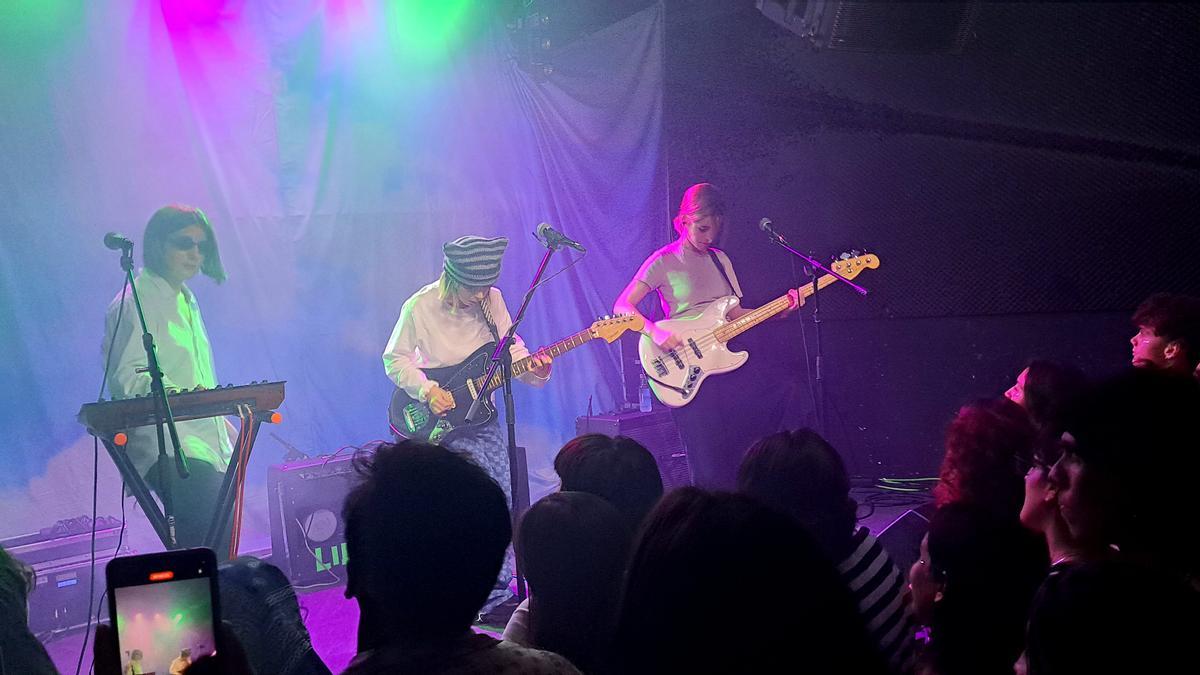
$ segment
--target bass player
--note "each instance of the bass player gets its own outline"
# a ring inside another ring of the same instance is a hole
[[[731,261],[725,253],[712,245],[721,233],[725,212],[725,203],[719,191],[711,183],[700,183],[687,188],[673,223],[679,238],[650,255],[615,301],[614,313],[642,315],[636,307],[648,293],[658,292],[665,319],[689,318],[700,314],[712,301],[731,295],[741,298],[743,294]],[[736,376],[716,377],[690,404],[672,411],[687,450],[695,482],[699,485],[712,488],[731,488],[737,464],[751,439],[730,438],[726,431],[737,428],[726,421],[752,402],[746,400],[750,390],[737,386]],[[646,318],[643,333],[664,349],[675,349],[681,345],[680,337]],[[779,317],[787,316],[803,304],[803,297],[794,288],[787,294],[793,305]],[[754,310],[738,307],[731,309],[727,318],[732,321]]]

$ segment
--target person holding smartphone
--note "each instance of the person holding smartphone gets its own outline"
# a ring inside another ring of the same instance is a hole
[[[144,267],[135,278],[148,328],[154,338],[167,391],[217,387],[218,383],[208,334],[195,297],[186,283],[200,273],[221,284],[226,278],[213,228],[200,208],[172,204],[158,209],[146,225],[143,241]],[[159,472],[157,431],[154,425],[132,429],[125,450],[134,467],[161,498],[164,478],[169,484],[178,546],[202,546],[216,507],[217,496],[232,449],[226,420],[219,417],[176,422],[180,445],[189,462],[190,477],[181,480],[174,465],[173,450],[168,439],[165,471]],[[107,385],[114,400],[149,394],[151,382],[132,293],[126,288],[108,307],[102,354],[107,360]],[[226,557],[229,542],[220,542],[216,555]]]

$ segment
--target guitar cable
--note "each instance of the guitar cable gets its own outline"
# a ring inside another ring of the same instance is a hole
[[[96,496],[100,486],[100,439],[94,433],[91,437],[91,542],[89,546],[88,565],[89,576],[88,585],[88,626],[84,627],[83,644],[79,646],[79,657],[76,662],[76,675],[83,669],[83,656],[88,650],[88,641],[91,637],[91,614],[96,604]],[[116,345],[116,338],[121,332],[121,319],[125,317],[125,295],[129,287],[124,280],[125,275],[121,275],[121,297],[116,308],[116,322],[113,326],[113,336],[108,342],[108,353],[104,354],[104,373],[100,381],[100,391],[96,395],[96,402],[104,399],[104,387],[108,387],[108,373],[113,363],[113,349]],[[122,482],[121,495],[121,508],[123,514],[125,507],[125,488]],[[121,534],[125,534],[124,516],[122,516]],[[96,615],[100,617],[100,610],[96,610]]]
[[[88,619],[74,675],[79,675],[82,667],[82,663],[92,631],[92,613],[96,608],[97,620],[101,609],[95,607],[95,548],[98,482],[98,458],[99,438],[93,434],[93,473],[92,508],[89,555],[89,596]],[[105,357],[104,371],[97,396],[97,401],[102,400],[111,366],[111,359],[123,317],[128,286],[124,281],[123,274],[122,289],[118,307],[118,313]],[[122,508],[124,511],[124,495],[122,486]],[[124,531],[124,522],[122,523],[122,536]]]

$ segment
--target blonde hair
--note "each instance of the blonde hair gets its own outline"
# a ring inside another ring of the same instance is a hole
[[[476,307],[486,311],[487,300],[490,295],[491,286],[481,287],[468,286],[459,282],[443,271],[438,280],[438,297],[441,302],[445,304],[450,305],[457,309],[461,308],[459,300],[460,292],[464,290],[469,290],[482,289],[486,291],[485,295],[484,302]]]
[[[462,287],[460,283],[453,279],[443,271],[439,278],[438,287],[438,297],[441,302],[445,303],[457,298],[457,296]]]
[[[677,234],[684,235],[688,224],[704,215],[723,217],[725,213],[725,204],[724,199],[719,190],[710,183],[698,183],[688,188],[683,195],[678,212],[673,221]]]

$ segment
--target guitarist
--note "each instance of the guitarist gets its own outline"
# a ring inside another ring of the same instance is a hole
[[[731,294],[741,298],[743,294],[730,258],[713,244],[721,233],[725,214],[725,202],[719,191],[711,183],[700,183],[687,188],[674,221],[678,239],[651,254],[615,301],[614,312],[641,315],[636,306],[650,292],[658,292],[665,319],[687,318],[698,315],[713,301]],[[672,411],[685,444],[696,483],[702,486],[731,488],[740,456],[752,439],[725,438],[735,426],[729,423],[731,419],[743,419],[752,412],[737,409],[751,389],[739,386],[737,372],[711,379],[690,404]],[[646,318],[643,332],[665,350],[681,346],[681,338]],[[788,292],[794,304],[779,317],[787,316],[803,304],[803,297],[794,289]],[[754,310],[737,306],[729,312],[728,319],[732,321]]]
[[[385,370],[390,379],[412,397],[429,404],[435,415],[459,406],[469,406],[472,400],[457,400],[436,381],[429,379],[421,369],[453,366],[461,362],[486,343],[495,341],[509,330],[512,320],[500,290],[493,286],[500,274],[502,256],[508,244],[508,239],[465,236],[444,244],[444,267],[439,279],[423,287],[406,300],[382,356]],[[483,468],[500,486],[511,504],[510,468],[506,437],[497,421],[478,427],[451,431],[440,444],[468,456]],[[537,387],[544,386],[551,374],[551,358],[545,354],[535,357],[536,366],[517,379]],[[508,597],[507,583],[512,571],[511,559],[507,558],[500,577],[504,589],[495,591],[484,608],[485,613]],[[519,336],[515,336],[509,350],[514,362],[531,354]]]

